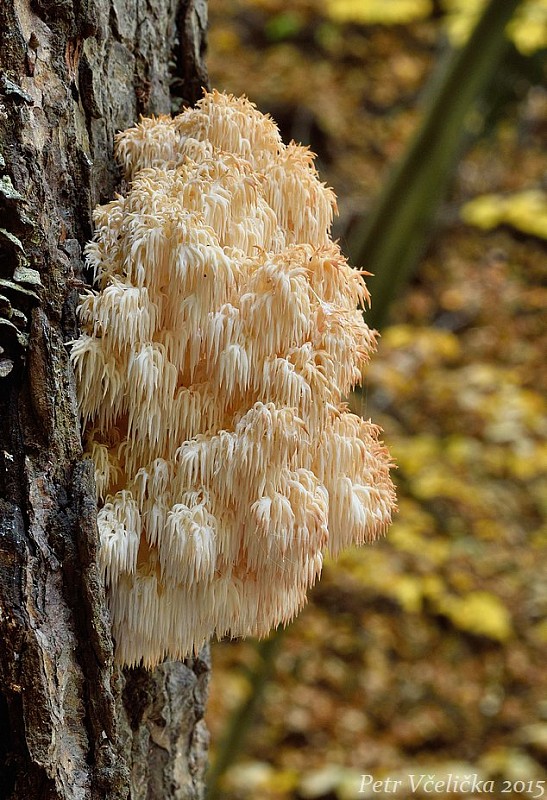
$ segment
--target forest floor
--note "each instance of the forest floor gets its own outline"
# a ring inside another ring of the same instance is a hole
[[[469,776],[496,781],[496,797],[538,797],[547,764],[547,618],[545,501],[547,456],[545,400],[547,329],[545,325],[547,238],[547,98],[544,63],[518,40],[496,81],[488,112],[469,120],[471,144],[460,159],[449,194],[438,211],[428,250],[404,295],[394,303],[377,352],[351,405],[384,428],[384,439],[397,463],[398,513],[385,541],[347,553],[335,563],[328,563],[305,611],[286,631],[250,737],[224,780],[223,797],[228,799],[359,798],[360,775],[407,780],[408,775]],[[447,20],[435,5],[414,3],[416,19],[380,24],[340,18],[341,0],[294,0],[289,7],[280,0],[212,0],[209,66],[214,87],[238,94],[244,93],[279,122],[285,140],[297,139],[317,152],[320,175],[338,194],[340,213],[335,234],[345,245],[357,220],[370,209],[391,165],[401,156],[420,117],[420,93],[445,43]],[[208,716],[215,751],[230,713],[246,696],[257,652],[253,641],[214,645],[214,674]],[[453,784],[444,796],[474,796],[466,786]]]

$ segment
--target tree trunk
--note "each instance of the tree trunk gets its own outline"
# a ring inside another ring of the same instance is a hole
[[[141,669],[122,671],[113,666],[111,637],[103,587],[97,567],[96,507],[92,464],[83,459],[74,385],[66,343],[77,335],[76,308],[83,275],[82,246],[91,236],[91,212],[96,203],[111,199],[119,176],[112,157],[113,135],[137,121],[139,114],[168,113],[174,102],[194,103],[207,81],[203,63],[207,0],[0,0],[0,690],[0,799],[36,799],[201,798],[208,737],[202,720],[209,668],[208,651],[189,663],[168,663],[151,673]]]

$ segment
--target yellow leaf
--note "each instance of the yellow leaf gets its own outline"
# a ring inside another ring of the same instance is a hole
[[[497,596],[485,591],[474,591],[462,597],[444,597],[439,603],[439,611],[449,618],[458,629],[500,641],[507,641],[512,634],[512,625],[510,616],[505,606]]]
[[[417,613],[421,611],[422,603],[421,579],[411,576],[401,576],[393,586],[393,595],[407,613]]]
[[[509,195],[486,194],[475,198],[462,206],[460,214],[464,222],[482,229],[490,229],[502,224],[508,224],[516,229],[541,238],[547,238],[547,193],[538,189],[529,189]]]
[[[431,0],[327,0],[326,7],[328,15],[339,22],[354,22],[366,24],[401,24],[428,17],[432,10]]]

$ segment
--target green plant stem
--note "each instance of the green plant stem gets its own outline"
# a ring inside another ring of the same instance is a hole
[[[235,761],[241,750],[249,730],[253,722],[257,708],[274,667],[275,659],[281,643],[285,629],[280,627],[266,639],[256,643],[257,663],[250,675],[250,681],[249,690],[245,699],[233,712],[228,720],[224,733],[220,742],[215,760],[208,774],[206,800],[218,800],[223,796],[221,782],[223,776],[226,771]]]
[[[500,63],[507,43],[505,28],[521,0],[490,0],[466,43],[462,47],[452,51],[433,77],[428,92],[422,121],[403,158],[397,165],[371,213],[354,235],[349,247],[352,263],[361,264],[375,276],[368,281],[374,302],[366,317],[369,326],[380,327],[384,323],[392,300],[408,280],[426,245],[435,212],[452,174],[465,137],[470,135],[465,126],[470,112],[487,87]]]

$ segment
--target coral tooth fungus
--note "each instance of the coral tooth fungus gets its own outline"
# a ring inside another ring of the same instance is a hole
[[[357,307],[369,299],[361,273],[349,267],[330,234],[336,196],[317,177],[311,152],[299,145],[283,145],[276,124],[247,100],[213,92],[175,118],[146,119],[117,137],[117,155],[129,184],[126,194],[97,209],[95,236],[86,253],[100,290],[81,299],[80,316],[83,332],[72,351],[88,451],[95,463],[99,502],[100,559],[106,579],[118,662],[153,666],[166,657],[181,658],[196,651],[212,636],[265,635],[278,624],[288,622],[304,604],[307,590],[321,573],[323,553],[374,539],[389,525],[395,500],[389,473],[390,460],[375,426],[351,413],[342,400],[358,381],[376,341]]]

